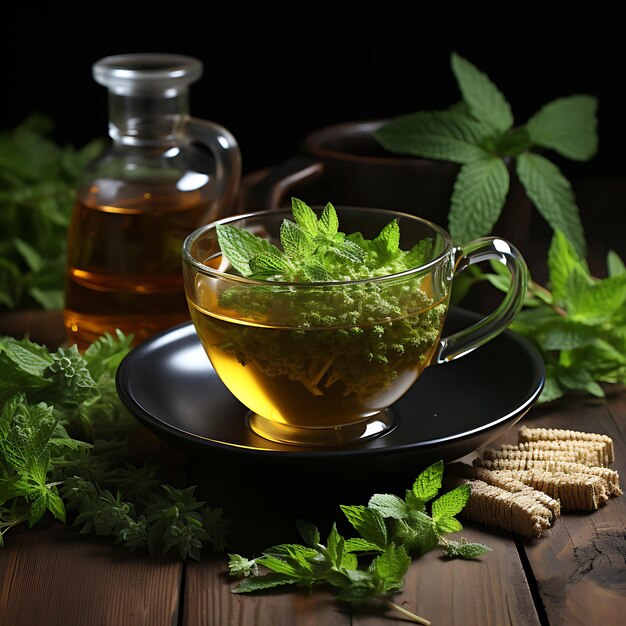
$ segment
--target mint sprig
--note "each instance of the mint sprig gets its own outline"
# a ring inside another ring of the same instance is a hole
[[[546,366],[546,380],[539,402],[546,402],[557,399],[572,391],[579,391],[601,397],[605,395],[601,384],[626,384],[626,267],[616,251],[609,251],[607,258],[608,277],[599,278],[592,275],[585,259],[581,257],[563,232],[555,231],[548,252],[548,283],[546,288],[530,280],[524,308],[511,325],[511,329],[525,336],[537,347]],[[486,280],[499,289],[508,291],[510,279],[493,263],[494,273],[485,273],[475,268],[470,269],[477,280]]]
[[[35,113],[14,128],[0,130],[0,309],[23,309],[27,308],[62,309],[64,301],[67,231],[76,194],[75,190],[85,165],[102,151],[105,143],[94,140],[78,150],[70,146],[59,145],[52,138],[53,123],[48,117]]]
[[[438,338],[442,316],[445,312],[444,294],[427,293],[422,287],[422,277],[418,274],[406,276],[400,280],[361,282],[357,280],[402,273],[422,265],[433,256],[433,239],[424,238],[405,250],[400,246],[401,236],[397,219],[392,219],[370,240],[357,231],[347,234],[341,231],[337,212],[330,202],[318,212],[297,198],[292,198],[292,219],[282,220],[277,243],[261,239],[249,231],[227,224],[216,226],[218,242],[231,265],[230,271],[257,280],[260,284],[231,286],[219,292],[218,305],[255,324],[232,324],[213,318],[210,310],[201,320],[216,333],[215,348],[235,356],[243,367],[254,367],[267,377],[284,377],[284,382],[299,381],[315,397],[336,394],[360,400],[381,392],[403,372],[425,362]],[[284,329],[265,328],[260,333],[257,322],[276,321],[277,310]],[[302,283],[297,290],[285,283]],[[325,282],[324,287],[309,283]]]
[[[510,104],[489,77],[470,62],[456,53],[451,54],[451,67],[462,96],[461,102],[445,111],[421,111],[399,116],[386,123],[374,133],[376,139],[387,151],[459,163],[461,167],[453,189],[449,214],[449,230],[456,243],[462,243],[490,233],[502,212],[510,185],[508,162],[514,161],[516,173],[530,200],[552,229],[562,231],[572,243],[579,255],[584,256],[586,244],[574,193],[568,180],[554,163],[536,151],[551,150],[566,158],[582,161],[592,158],[597,152],[597,98],[585,94],[559,98],[545,105],[524,124],[515,126]]]
[[[393,220],[372,240],[367,240],[358,232],[347,235],[339,230],[339,220],[334,206],[328,202],[318,216],[307,204],[296,198],[292,198],[292,210],[293,220],[284,219],[280,227],[280,247],[246,230],[227,224],[217,224],[216,230],[219,246],[237,273],[253,279],[277,282],[321,282],[344,281],[392,274],[416,267],[423,263],[430,251],[427,240],[420,242],[407,251],[400,249],[400,235],[397,220]]]
[[[222,518],[221,509],[212,509],[196,498],[193,486],[180,489],[162,482],[154,466],[135,467],[130,461],[126,437],[137,427],[137,422],[125,409],[116,392],[114,372],[131,347],[131,339],[118,332],[116,336],[103,335],[81,355],[75,346],[54,351],[26,339],[0,337],[0,546],[10,529],[26,522],[31,528],[48,513],[62,522],[72,522],[82,532],[112,538],[129,550],[146,549],[154,553],[175,550],[181,557],[199,559],[201,547],[207,543],[220,550],[224,548],[227,521]]]
[[[440,461],[422,471],[403,499],[393,494],[374,494],[366,505],[344,505],[340,506],[346,520],[359,535],[352,538],[344,537],[338,532],[336,523],[332,525],[326,541],[322,543],[319,530],[308,522],[298,521],[298,528],[305,544],[281,544],[265,549],[260,557],[249,559],[237,554],[229,554],[229,571],[232,576],[244,577],[234,589],[235,593],[257,592],[285,585],[292,585],[309,589],[323,585],[335,590],[337,600],[357,605],[377,601],[394,610],[416,623],[429,624],[425,619],[392,602],[389,597],[403,588],[405,575],[411,563],[412,557],[421,555],[439,546],[445,556],[475,559],[488,552],[489,548],[481,544],[468,542],[463,538],[452,540],[446,537],[449,533],[462,531],[462,526],[456,517],[464,507],[470,495],[470,485],[463,485],[437,497],[442,485],[444,463]],[[429,515],[427,504],[432,501]]]

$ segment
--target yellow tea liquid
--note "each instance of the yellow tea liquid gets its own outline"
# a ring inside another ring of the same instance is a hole
[[[211,312],[189,301],[191,315],[200,339],[216,371],[228,389],[246,406],[259,415],[280,424],[304,428],[336,428],[366,420],[388,407],[407,391],[430,362],[437,347],[446,307],[432,305],[425,311],[411,315],[412,325],[422,316],[430,316],[424,327],[424,341],[413,358],[398,358],[396,363],[376,363],[368,360],[368,344],[359,344],[360,338],[354,337],[349,345],[336,341],[338,328],[297,330],[244,323],[220,314],[219,307],[211,306]],[[362,327],[366,333],[372,328]],[[403,319],[393,323],[403,324]]]
[[[181,249],[184,237],[207,220],[208,205],[199,192],[176,193],[169,191],[146,193],[137,191],[122,202],[98,204],[95,193],[76,204],[68,234],[68,260],[64,318],[70,344],[75,343],[82,349],[105,332],[113,333],[117,327],[126,334],[133,334],[135,344],[159,331],[190,319],[184,293],[181,265]]]

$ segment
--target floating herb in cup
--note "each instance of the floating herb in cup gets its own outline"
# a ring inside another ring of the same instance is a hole
[[[376,220],[389,220],[371,240],[359,232],[348,234],[340,231],[337,212],[330,203],[317,213],[302,201],[292,200],[292,219],[281,219],[276,245],[266,236],[257,236],[250,228],[218,223],[215,228],[220,250],[215,261],[228,270],[219,280],[200,274],[187,278],[191,315],[200,338],[216,370],[228,388],[255,413],[272,422],[307,429],[328,429],[337,438],[336,428],[359,423],[385,410],[414,383],[421,372],[427,367],[438,345],[449,296],[447,285],[431,267],[421,272],[413,271],[438,256],[442,243],[427,237],[412,240],[408,250],[401,249],[399,219],[377,214]],[[449,276],[453,259],[450,254],[439,270]],[[374,213],[362,214],[361,218],[369,222]],[[364,228],[373,226],[359,221]]]

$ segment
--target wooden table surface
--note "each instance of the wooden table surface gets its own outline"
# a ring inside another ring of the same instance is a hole
[[[364,613],[336,603],[327,591],[306,592],[288,589],[257,595],[238,595],[231,592],[234,582],[228,577],[226,555],[205,553],[201,562],[183,562],[171,557],[152,558],[127,552],[110,541],[79,535],[75,529],[56,524],[12,533],[0,553],[0,626],[180,626],[381,625],[403,623],[390,612]],[[493,550],[478,561],[444,560],[436,551],[414,560],[406,577],[404,589],[394,601],[437,625],[471,624],[490,625],[623,625],[626,612],[626,496],[614,498],[596,512],[583,514],[565,513],[541,538],[529,540],[467,523],[463,534],[470,540],[488,544]],[[190,478],[201,485],[210,502],[222,498],[228,516],[233,517],[236,535],[233,547],[250,556],[275,542],[293,540],[294,519],[302,514],[322,527],[339,516],[332,502],[325,502],[323,493],[310,490],[282,505],[281,490],[287,486],[264,481],[264,477],[246,475],[228,467],[207,469],[204,464],[190,464]],[[551,408],[535,407],[497,443],[514,441],[518,425],[568,428],[609,434],[615,441],[616,460],[614,468],[626,476],[626,391],[609,394],[606,399],[574,398]],[[346,503],[345,493],[342,503],[359,504],[352,496]],[[297,480],[287,488],[297,491]]]
[[[201,562],[183,562],[172,556],[154,557],[128,552],[110,541],[77,534],[77,529],[50,522],[32,529],[19,529],[8,534],[0,553],[0,626],[293,626],[381,626],[408,622],[387,611],[364,613],[335,602],[331,594],[317,589],[311,594],[289,588],[256,595],[232,594],[234,583],[227,575],[227,555],[204,552]],[[626,622],[626,496],[614,498],[596,512],[583,514],[565,513],[540,539],[526,540],[507,533],[465,523],[464,537],[490,545],[492,551],[477,561],[445,560],[435,551],[413,561],[396,603],[430,620],[434,626],[472,625],[611,626]],[[370,484],[336,494],[314,476],[264,475],[241,468],[213,464],[210,459],[188,458],[145,432],[145,453],[161,460],[173,458],[173,470],[184,473],[186,482],[199,485],[199,494],[212,506],[224,506],[225,515],[233,520],[230,550],[250,557],[274,543],[296,540],[295,521],[297,516],[317,524],[324,534],[332,521],[340,518],[339,504],[359,504],[379,486]],[[616,390],[603,399],[577,395],[550,407],[534,406],[521,421],[491,445],[514,441],[520,424],[606,433],[614,439],[616,460],[612,467],[626,477],[626,391]],[[414,473],[394,477],[394,486],[408,487],[422,468],[417,461]]]

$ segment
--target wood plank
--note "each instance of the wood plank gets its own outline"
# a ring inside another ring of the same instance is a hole
[[[433,625],[456,624],[479,624],[483,626],[501,626],[505,625],[534,626],[540,624],[532,597],[514,541],[505,533],[483,529],[467,524],[462,535],[470,541],[483,543],[492,548],[491,552],[476,560],[446,559],[436,550],[414,560],[406,577],[403,590],[393,598],[394,602],[430,621]],[[353,626],[391,626],[406,622],[398,620],[399,614],[389,609],[376,615],[353,612]]]
[[[350,615],[346,609],[334,601],[333,597],[328,591],[316,590],[310,594],[305,590],[287,588],[255,594],[234,594],[231,590],[235,583],[229,580],[226,560],[220,557],[205,559],[198,563],[189,563],[186,569],[183,626],[294,626],[350,626]]]
[[[626,611],[626,524],[626,498],[622,496],[612,499],[598,511],[586,514],[564,513],[554,527],[538,540],[519,540],[525,550],[550,626],[601,624],[605,626],[623,624]],[[616,460],[612,467],[620,472],[622,479],[626,474],[626,396],[621,394],[607,400],[574,397],[550,409],[531,411],[522,423],[529,426],[563,428],[608,434],[614,439]]]
[[[174,626],[178,618],[182,564],[174,558],[151,558],[145,555],[132,554],[104,539],[81,536],[73,529],[55,524],[11,535],[0,552],[0,626]]]
[[[334,520],[343,534],[350,537],[354,532],[343,520],[339,504],[362,504],[376,491],[400,493],[412,484],[415,475],[398,481],[395,490],[389,485],[356,484],[336,486],[321,483],[319,477],[299,477],[294,481],[280,473],[256,473],[233,467],[227,470],[200,464],[194,468],[193,481],[199,483],[199,494],[210,503],[223,502],[226,514],[233,522],[230,551],[253,557],[275,543],[299,541],[294,520],[298,517],[316,524],[324,538]],[[398,604],[439,624],[463,623],[466,618],[477,623],[498,626],[502,624],[538,625],[539,621],[515,543],[510,535],[469,526],[463,534],[470,540],[488,544],[494,550],[479,561],[447,560],[437,550],[414,561],[407,575],[403,591],[396,598]],[[310,596],[303,592],[288,589],[240,596],[231,592],[233,582],[228,577],[225,559],[216,558],[188,564],[185,577],[184,624],[188,626],[219,624],[269,624],[273,626],[297,624],[353,625],[397,624],[399,614],[384,608],[371,614],[357,611],[334,601],[332,592],[317,590]]]

